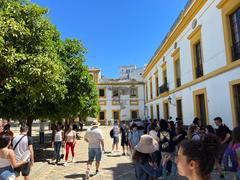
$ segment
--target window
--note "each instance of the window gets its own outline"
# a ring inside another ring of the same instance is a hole
[[[180,63],[180,59],[177,59],[174,64],[175,64],[175,68],[174,66],[175,70],[175,85],[176,87],[180,87],[181,85],[181,72]]]
[[[176,103],[177,117],[182,119],[182,100],[181,99],[177,99],[176,102]]]
[[[151,113],[150,111],[151,115],[151,119],[155,119],[154,118],[153,106],[151,106],[150,109]]]
[[[139,117],[138,110],[131,110],[131,119],[133,120],[134,119],[138,119]]]
[[[175,86],[176,88],[181,86],[181,74],[180,59],[180,48],[176,48],[178,49],[175,49],[171,56],[172,56],[173,60],[174,70],[174,80]]]
[[[169,91],[167,80],[167,73],[166,64],[165,62],[162,66],[162,80],[163,84],[159,87],[159,93],[162,94]]]
[[[99,120],[105,120],[105,111],[100,111],[99,114]]]
[[[155,72],[154,76],[155,74],[155,86],[156,92],[156,96],[159,96],[159,81],[158,83],[159,79],[158,76],[158,72],[159,71]]]
[[[232,81],[230,83],[230,89],[231,101],[231,105],[233,121],[233,126],[235,127],[240,126],[240,79]]]
[[[113,109],[112,114],[113,117],[111,117],[115,120],[120,120],[120,111],[118,110],[114,110]]]
[[[119,95],[118,89],[116,88],[114,89],[113,89],[112,93],[113,91],[113,97],[118,97]]]
[[[164,118],[166,120],[170,119],[169,118],[169,110],[168,101],[164,101],[163,104]]]
[[[232,60],[235,61],[239,59],[240,59],[240,8],[239,8],[235,11],[229,16],[230,20],[231,31],[232,39]]]
[[[194,108],[194,116],[199,118],[201,121],[201,125],[206,126],[204,125],[208,124],[208,105],[207,94],[206,89],[199,89],[201,90],[197,90],[193,92]]]
[[[188,38],[190,41],[191,47],[192,61],[193,79],[199,78],[199,77],[203,76],[204,73],[203,68],[203,61],[202,48],[201,43],[202,45],[201,38],[201,25],[197,26],[199,27],[194,28],[196,29],[188,36]]]
[[[148,81],[146,84],[146,101],[148,101]]]
[[[163,70],[163,83],[166,84],[167,84],[167,70],[165,70],[167,69]]]
[[[202,58],[201,47],[201,43],[200,41],[198,42],[194,45],[195,51],[195,77],[198,78],[202,76],[203,76],[203,65]]]
[[[240,59],[240,7],[239,0],[221,0],[217,6],[218,9],[221,9],[222,18],[224,34],[225,45],[227,58],[227,62],[228,64],[232,63],[232,62]]]
[[[138,95],[137,90],[139,89],[137,87],[133,87],[130,89],[131,93],[130,91],[131,97],[137,97]]]
[[[150,99],[153,99],[153,95],[152,88],[153,90],[152,85],[152,77],[150,80]]]
[[[159,105],[158,103],[156,107],[157,111],[157,119],[160,120],[160,110]]]
[[[105,89],[99,89],[99,96],[101,97],[105,97]]]
[[[155,79],[156,89],[156,96],[159,96],[159,88],[158,75]]]

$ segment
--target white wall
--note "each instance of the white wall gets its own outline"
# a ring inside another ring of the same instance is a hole
[[[207,80],[186,88],[171,95],[173,103],[175,98],[182,97],[183,118],[184,124],[189,125],[192,121],[194,117],[193,96],[192,92],[195,90],[205,88],[207,89],[208,105],[209,119],[209,123],[212,124],[212,119],[217,116],[221,116],[226,124],[232,128],[232,116],[230,100],[229,81],[239,79],[240,75],[240,68],[236,68]],[[217,9],[216,7],[220,0],[208,0],[204,7],[200,11],[194,19],[197,19],[198,25],[202,25],[201,32],[201,37],[204,75],[205,75],[226,65],[226,55],[224,41],[223,28],[221,10]],[[193,31],[191,22],[178,37],[176,41],[180,50],[181,80],[182,85],[193,81],[192,62],[190,42],[187,38]],[[167,74],[170,91],[175,89],[174,82],[174,72],[173,61],[171,55],[174,51],[173,44],[164,55],[167,65]],[[144,79],[148,80],[151,76],[153,79],[153,95],[155,98],[155,83],[154,72],[159,68],[159,86],[162,86],[162,70],[161,66],[162,62],[162,57],[161,59]],[[156,104],[160,104],[160,117],[163,118],[163,106],[162,101],[169,97],[165,97],[146,104],[149,109],[148,113],[150,117],[150,107],[152,104],[154,108],[154,117],[157,118]],[[176,117],[176,105],[170,103],[169,108],[170,115],[174,120]],[[150,98],[150,88],[148,88],[148,89]]]

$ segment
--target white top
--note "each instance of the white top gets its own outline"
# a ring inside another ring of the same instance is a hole
[[[7,159],[0,157],[0,168],[2,168],[6,167],[11,166],[11,163],[9,159]]]
[[[100,145],[101,140],[103,140],[103,135],[101,129],[97,128],[90,128],[92,129],[88,129],[86,133],[84,138],[88,140],[89,146],[89,148],[98,148],[102,147]]]
[[[159,141],[159,137],[156,135],[158,134],[155,130],[151,130],[149,133],[149,135],[155,139],[157,141]]]
[[[21,137],[24,135],[17,135],[13,140],[13,147],[15,146],[18,141],[22,138],[21,140],[16,147],[14,151],[16,155],[16,160],[19,161],[25,153],[25,152],[29,150],[28,145],[29,147],[29,141],[27,136],[23,137],[23,138]],[[32,142],[31,143],[32,145]]]
[[[66,141],[69,142],[73,142],[74,138],[76,138],[76,131],[72,130],[70,132],[65,134],[65,135],[67,139]]]
[[[63,139],[62,134],[62,130],[58,131],[56,131],[54,140],[55,142],[59,142],[60,140],[60,143]]]
[[[45,122],[41,122],[40,125],[39,132],[44,132],[45,128]]]

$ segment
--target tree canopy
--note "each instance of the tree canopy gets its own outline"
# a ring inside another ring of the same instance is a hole
[[[0,117],[15,119],[27,119],[48,118],[52,119],[73,118],[79,116],[96,116],[98,109],[98,103],[96,87],[95,83],[91,80],[88,72],[88,68],[84,63],[86,50],[78,39],[71,39],[61,40],[60,33],[47,17],[48,10],[35,4],[22,0],[0,0]]]

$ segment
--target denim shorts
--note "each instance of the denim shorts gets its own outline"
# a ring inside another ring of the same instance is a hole
[[[88,154],[89,158],[88,160],[91,161],[95,160],[94,159],[94,157],[96,161],[101,161],[102,153],[101,148],[89,148]]]
[[[13,169],[11,166],[7,166],[9,167],[0,168],[0,180],[6,180],[10,178],[11,177],[16,177]]]
[[[15,171],[15,173],[17,177],[21,175],[19,174],[22,173],[22,176],[29,176],[30,172],[30,168],[31,170],[30,166],[30,162],[25,164],[24,164],[21,166],[14,169]]]
[[[118,144],[119,142],[119,137],[113,137],[113,144]]]

